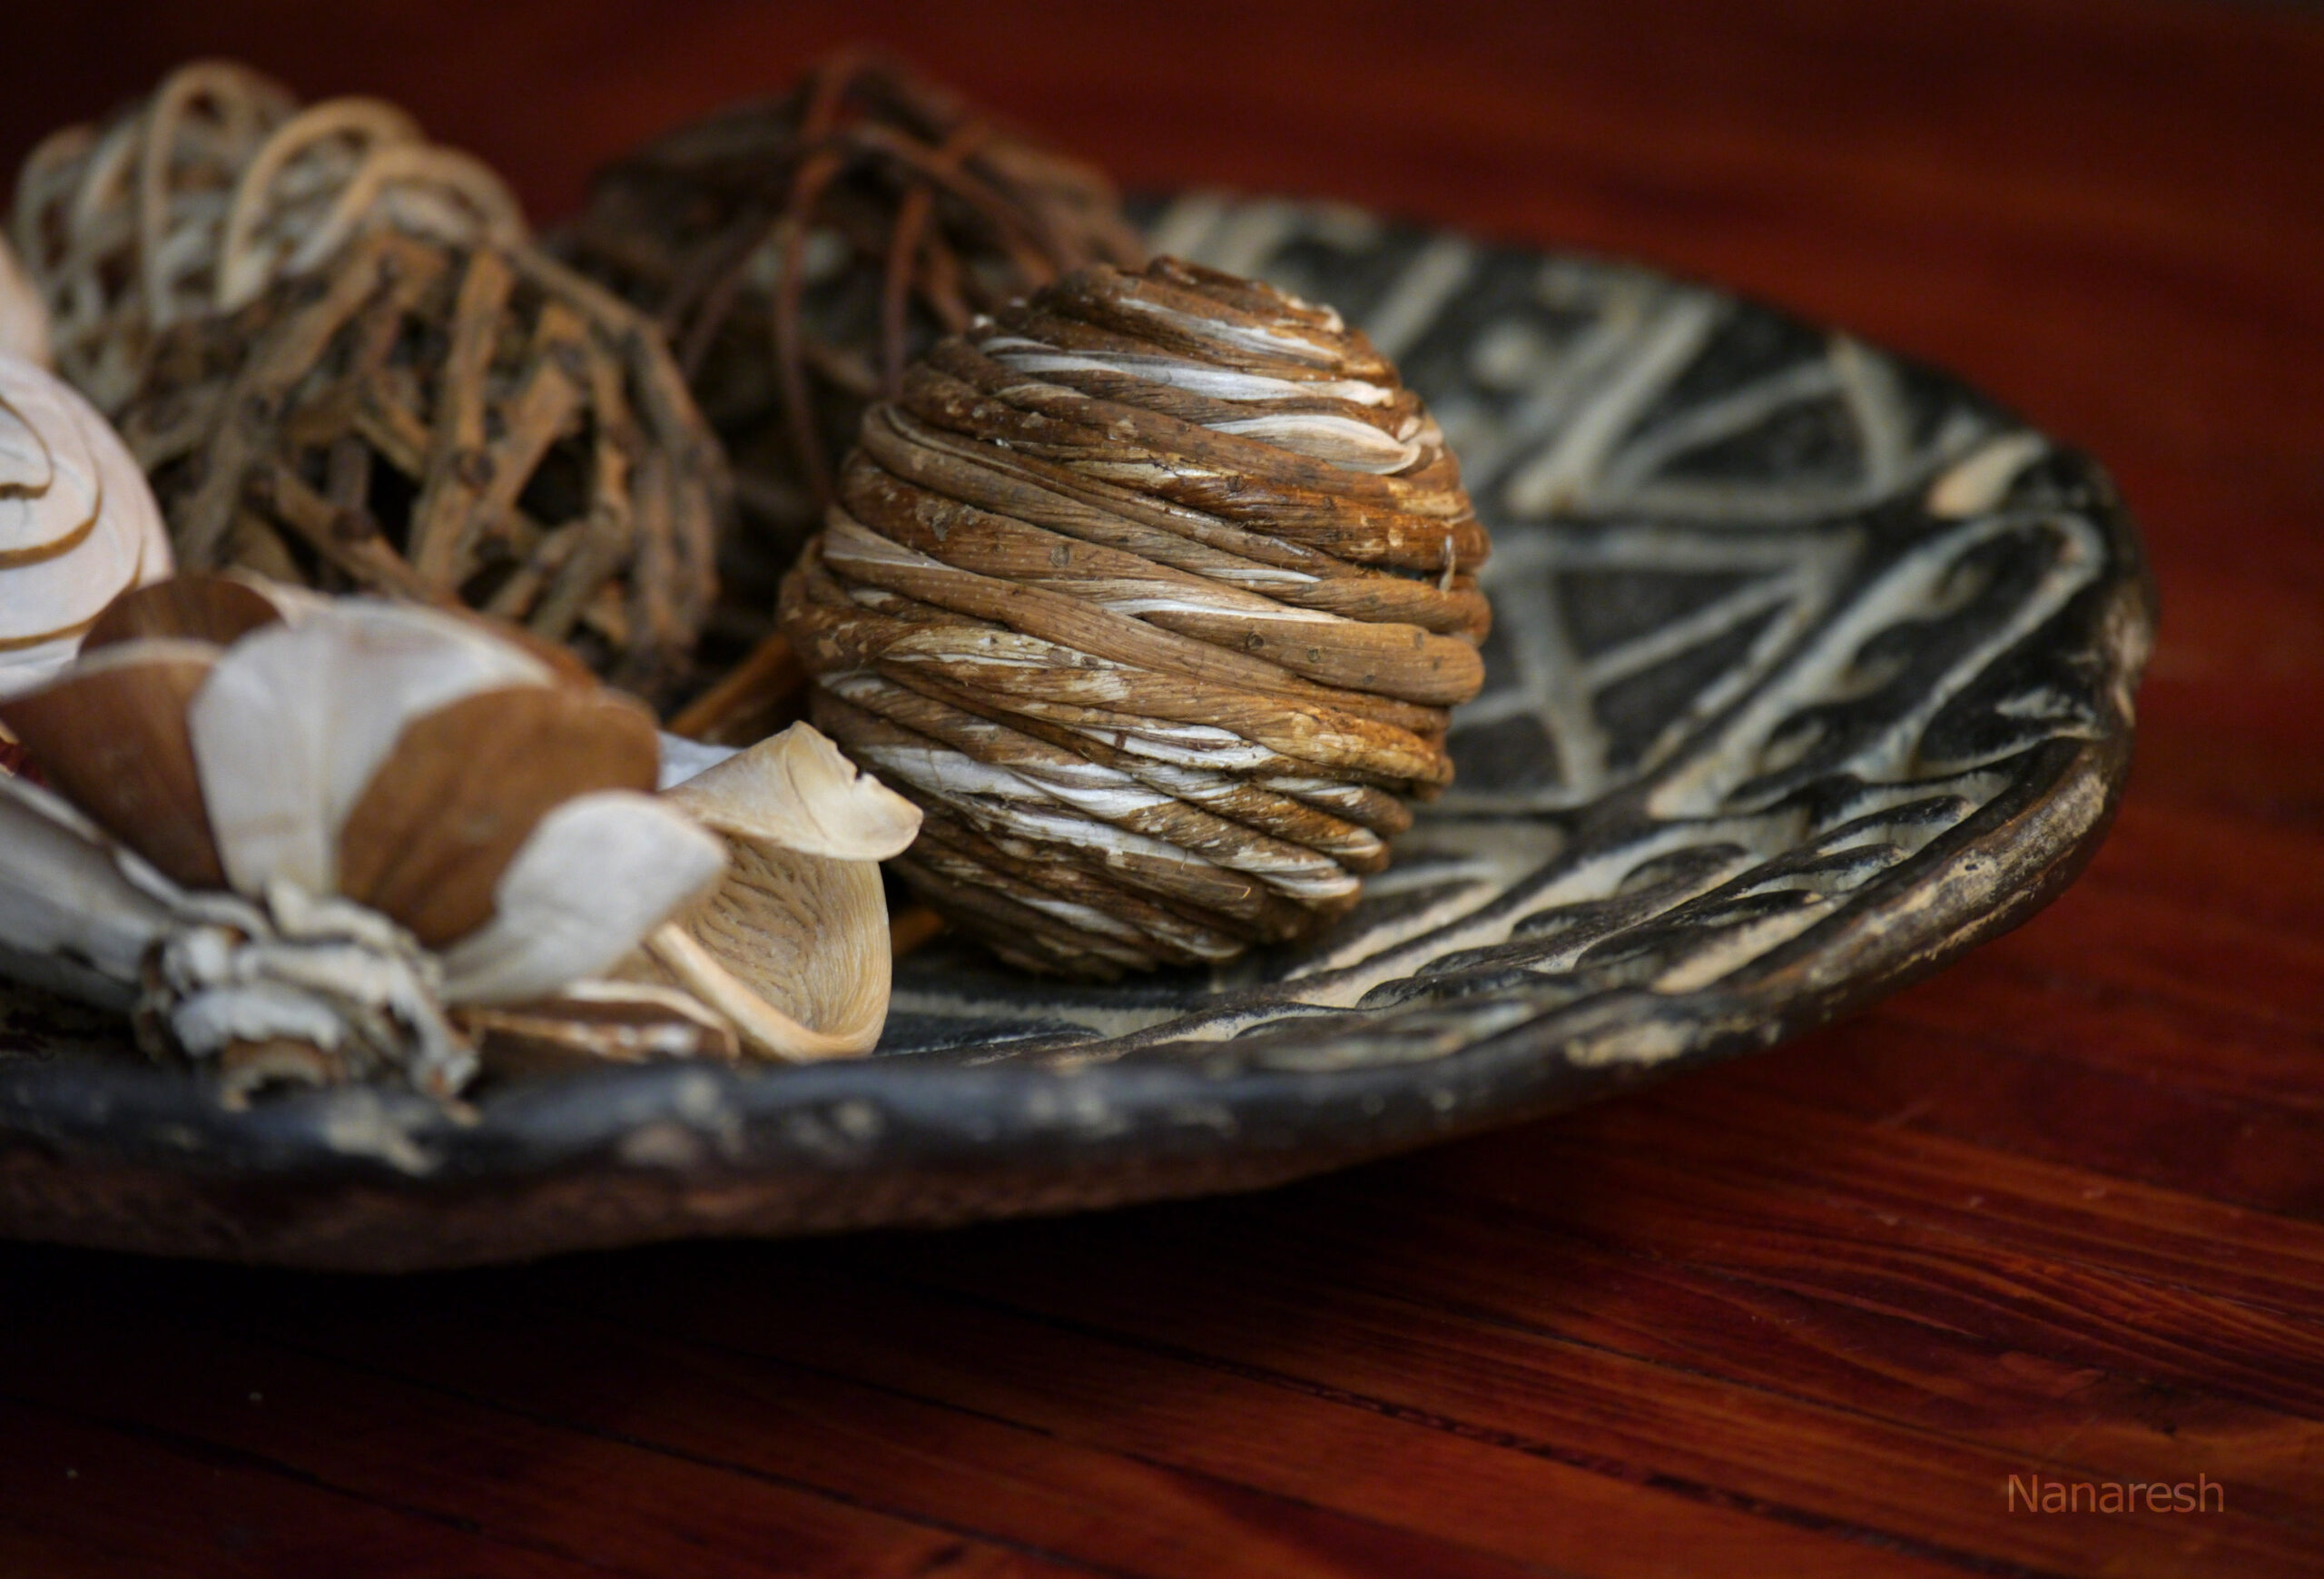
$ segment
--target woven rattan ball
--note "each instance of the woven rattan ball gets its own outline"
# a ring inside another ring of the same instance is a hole
[[[120,425],[165,508],[182,567],[246,567],[283,581],[468,606],[573,646],[610,681],[661,704],[688,683],[694,641],[714,596],[714,543],[724,506],[724,463],[657,332],[633,310],[531,246],[460,245],[383,229],[365,235],[324,270],[278,281],[237,311],[181,322],[157,342]]]
[[[730,450],[744,527],[722,565],[737,622],[764,621],[778,576],[821,518],[832,475],[871,399],[896,394],[903,368],[939,337],[1071,270],[1093,262],[1136,263],[1144,251],[1102,174],[991,122],[939,86],[879,57],[852,52],[822,61],[785,97],[735,105],[666,134],[600,173],[583,215],[554,243],[576,264],[655,317],[667,331],[699,401]]]
[[[137,387],[154,339],[174,324],[242,306],[277,279],[325,265],[359,234],[384,228],[458,242],[516,242],[526,233],[519,207],[498,178],[473,157],[430,143],[403,111],[374,98],[340,98],[302,108],[287,89],[245,66],[204,61],[176,70],[149,96],[100,125],[77,125],[52,134],[29,155],[17,180],[12,238],[48,307],[56,367],[108,416],[117,416]]]
[[[1162,964],[1218,964],[1254,944],[1293,939],[1350,905],[1410,810],[1449,782],[1448,707],[1476,694],[1489,609],[1473,577],[1489,548],[1436,425],[1384,359],[1333,311],[1230,276],[1163,259],[1133,274],[1104,266],[1078,272],[940,342],[866,418],[826,524],[783,588],[783,627],[813,674],[812,716],[829,735],[925,810],[922,835],[896,865],[924,899],[1007,960],[1029,968],[1101,978]]]

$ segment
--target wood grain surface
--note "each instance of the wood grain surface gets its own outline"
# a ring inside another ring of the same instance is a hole
[[[2324,20],[2291,8],[2111,0],[1436,5],[1134,3],[969,6],[637,0],[142,6],[83,1],[13,16],[0,157],[143,88],[187,54],[240,54],[309,93],[383,93],[507,172],[538,219],[565,212],[607,154],[851,39],[887,41],[1141,187],[1211,183],[1343,198],[1511,240],[1625,253],[1742,289],[1949,366],[2110,463],[2147,529],[2165,610],[2131,790],[2114,834],[2078,885],[2027,927],[1867,1014],[1790,1047],[1626,1100],[1260,1197],[944,1234],[673,1248],[491,1272],[373,1282],[0,1248],[0,1573],[9,1575],[1492,1574],[2315,1574],[2324,1569]],[[2013,1512],[2008,1485],[2045,1481],[2206,1484],[2201,1513]]]

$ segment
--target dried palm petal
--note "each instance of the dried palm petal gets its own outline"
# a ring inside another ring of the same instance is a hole
[[[813,727],[803,724],[707,770],[665,797],[724,836],[730,854],[727,877],[708,899],[650,936],[646,951],[675,981],[734,1021],[752,1051],[768,1058],[805,1061],[861,1055],[872,1050],[885,1022],[891,977],[888,922],[878,863],[910,845],[921,824],[918,810],[855,768]]]
[[[708,827],[738,840],[800,854],[851,861],[882,861],[909,847],[921,819],[910,804],[860,770],[812,725],[800,725],[750,749],[732,755],[675,788],[668,796]]]
[[[304,1044],[322,1055],[310,1071],[315,1076],[363,1080],[393,1069],[423,1093],[448,1099],[466,1084],[478,1069],[477,1053],[445,1012],[439,963],[384,917],[339,898],[313,898],[290,883],[277,883],[265,897],[262,923],[187,920],[172,929],[149,961],[140,1017],[149,1040],[196,1059],[214,1058],[225,1068],[234,1051],[280,1043]],[[253,1081],[300,1072],[272,1060],[232,1067],[226,1089],[230,1099],[246,1093]]]
[[[186,708],[213,669],[223,649],[211,643],[175,639],[145,639],[113,645],[86,657],[35,688],[0,700],[0,721],[26,745],[55,787],[177,883],[190,887],[223,887],[225,874],[206,818],[187,724]]]
[[[19,776],[0,772],[0,971],[45,989],[125,1012],[133,1003],[143,960],[170,925],[166,905],[129,881],[107,851],[103,834],[61,798]]]
[[[47,370],[53,366],[46,308],[6,241],[0,238],[0,355],[11,356]]]
[[[116,435],[81,397],[51,374],[26,361],[0,354],[0,696],[35,684],[70,661],[94,619],[122,590],[168,575],[172,562],[167,537],[144,476]]]
[[[807,1062],[860,1056],[872,1051],[884,1021],[886,992],[880,993],[876,1016],[869,1014],[862,1002],[839,1004],[842,1029],[832,1032],[819,1030],[776,1007],[751,983],[728,968],[725,961],[684,927],[673,924],[661,927],[645,942],[645,952],[680,983],[734,1024],[748,1049],[757,1055],[783,1061]]]
[[[18,777],[0,775],[0,970],[20,980],[135,1016],[147,1044],[234,1065],[223,1089],[231,1100],[265,1079],[339,1070],[348,1079],[397,1067],[420,1090],[448,1096],[474,1072],[475,1057],[435,1001],[436,966],[382,918],[335,900],[314,901],[285,886],[261,905],[184,892],[120,848],[60,798]],[[304,1060],[284,1058],[282,1043],[308,1045]]]
[[[353,601],[333,611],[333,617],[259,629],[228,651],[192,705],[189,718],[205,804],[228,880],[238,892],[255,896],[273,882],[290,882],[318,894],[337,888],[337,837],[358,798],[381,767],[406,726],[419,715],[483,691],[550,681],[547,666],[508,644],[429,610],[383,602]]]
[[[549,812],[500,878],[492,921],[444,951],[447,994],[458,1002],[491,1005],[534,1001],[576,979],[598,974],[619,961],[657,923],[716,881],[725,864],[722,845],[678,810],[652,796],[610,790],[576,796]]]
[[[556,686],[491,689],[411,719],[340,826],[338,882],[341,892],[391,916],[429,947],[440,947],[479,928],[491,917],[498,882],[526,840],[552,807],[599,789],[649,792],[656,787],[658,740],[652,718],[641,706],[593,686]]]

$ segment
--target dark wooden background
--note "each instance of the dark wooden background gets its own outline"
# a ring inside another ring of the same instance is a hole
[[[2165,604],[2132,790],[2112,838],[2075,889],[2023,931],[1835,1031],[1635,1099],[1260,1197],[939,1235],[675,1248],[494,1272],[368,1282],[0,1248],[0,1574],[23,1575],[1393,1574],[2239,1574],[2324,1573],[2324,20],[2284,7],[2097,0],[1477,5],[1093,0],[999,8],[661,0],[28,5],[9,5],[0,160],[202,52],[245,56],[311,94],[376,91],[502,167],[543,221],[566,211],[603,157],[719,100],[782,84],[810,54],[855,37],[889,42],[1142,187],[1201,183],[1342,197],[1510,239],[1620,252],[1729,283],[1948,365],[2109,461],[2147,528]],[[2007,1479],[2214,1481],[2223,1513],[2049,1515],[2006,1511]]]

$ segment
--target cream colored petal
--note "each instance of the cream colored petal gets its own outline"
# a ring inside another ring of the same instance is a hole
[[[98,507],[109,528],[139,544],[138,567],[131,585],[144,586],[167,578],[174,573],[174,562],[167,526],[143,470],[114,429],[80,392],[60,382],[55,394],[81,430],[94,466],[98,485]]]
[[[82,643],[82,633],[76,631],[20,646],[0,651],[0,699],[43,684],[73,661]]]
[[[54,460],[36,424],[0,399],[0,491],[26,496],[45,492],[53,479]]]
[[[680,813],[648,795],[615,790],[575,797],[546,816],[499,881],[493,921],[442,952],[448,1003],[522,1003],[549,995],[572,982],[598,974],[632,950],[647,933],[718,879],[726,861],[720,842]]]
[[[44,305],[7,242],[0,238],[0,351],[44,368],[53,367],[48,316]]]
[[[0,566],[60,550],[96,518],[101,490],[96,460],[75,409],[79,402],[65,384],[38,367],[17,359],[0,357],[0,399],[25,430],[36,435],[49,471],[44,486],[23,469],[39,465],[19,440],[18,487],[0,492]]]
[[[647,953],[689,992],[732,1023],[753,1053],[783,1061],[807,1062],[863,1056],[875,1047],[883,1024],[888,996],[886,959],[882,958],[876,1013],[842,1014],[834,1030],[804,1024],[769,1000],[761,988],[728,969],[725,962],[684,926],[675,923],[659,928],[646,942]]]
[[[427,608],[356,598],[310,612],[300,622],[264,627],[241,639],[221,660],[190,710],[191,731],[204,797],[228,879],[239,892],[257,895],[271,882],[289,882],[317,894],[333,891],[339,828],[409,720],[486,689],[552,683],[548,666],[476,625]]]
[[[117,594],[137,586],[148,545],[125,537],[126,527],[101,518],[91,537],[65,555],[29,566],[0,569],[0,597],[18,619],[54,619],[58,625],[34,628],[19,626],[0,640],[0,696],[32,684],[44,671],[63,666],[54,656],[61,650],[64,662],[82,652],[86,636]],[[165,566],[169,556],[165,542],[161,549]]]
[[[22,690],[52,674],[78,649],[82,636],[118,594],[170,570],[172,559],[166,531],[144,477],[117,436],[80,396],[41,370],[0,356],[0,696]]]
[[[0,972],[113,1008],[125,1008],[133,995],[143,957],[170,924],[166,908],[125,881],[100,834],[61,799],[20,777],[0,773]]]
[[[66,551],[30,563],[0,567],[0,644],[21,643],[68,635],[79,638],[116,596],[137,584],[145,548],[143,528],[133,521],[116,521],[101,516],[81,540]]]
[[[802,722],[667,791],[667,797],[710,828],[755,844],[773,844],[803,854],[857,861],[878,861],[901,854],[916,837],[921,821],[920,809],[861,771],[813,726]]]
[[[920,810],[854,767],[820,732],[803,723],[704,772],[664,796],[724,836],[730,846],[730,871],[711,897],[648,941],[648,952],[683,985],[734,1021],[752,1049],[763,1056],[798,1061],[861,1055],[873,1049],[884,1023],[891,986],[891,941],[878,861],[907,848],[920,828]]]
[[[526,686],[484,692],[412,719],[341,825],[336,855],[338,892],[393,918],[430,950],[446,947],[486,925],[494,913],[497,883],[543,817],[562,802],[601,790],[650,791],[655,784],[656,737],[646,709],[594,685]]]
[[[711,745],[664,732],[659,735],[660,761],[658,788],[666,791],[684,784],[714,766],[740,754],[738,747]]]

